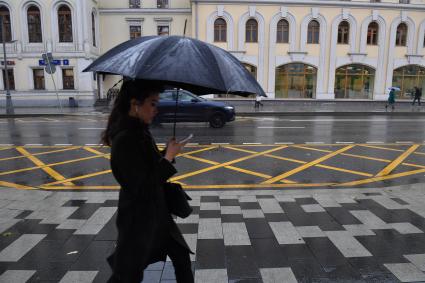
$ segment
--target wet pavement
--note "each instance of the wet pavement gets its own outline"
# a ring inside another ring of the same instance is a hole
[[[198,283],[238,282],[425,282],[425,189],[421,184],[381,189],[283,190],[189,191],[194,212],[187,219],[177,219],[177,223],[190,247],[195,253],[191,258],[196,279]],[[66,192],[30,190],[2,189],[0,196],[0,282],[104,282],[111,275],[105,259],[113,250],[116,231],[114,224],[116,214],[117,192],[90,192],[72,191]],[[171,262],[153,264],[146,270],[144,282],[175,282],[174,272]]]
[[[178,225],[195,255],[191,256],[197,282],[421,282],[425,282],[425,143],[424,118],[423,117],[341,116],[242,117],[220,129],[211,129],[204,123],[179,123],[177,131],[179,140],[192,132],[195,136],[177,161],[178,174],[173,179],[183,184],[192,198],[193,213],[188,219],[177,219]],[[0,120],[0,282],[105,282],[111,272],[104,259],[112,252],[116,237],[115,222],[118,190],[109,168],[109,148],[99,145],[99,136],[106,122],[106,114],[68,117],[28,117]],[[153,264],[147,269],[145,282],[176,282],[171,262]],[[171,123],[151,128],[159,146],[163,146],[173,131]]]

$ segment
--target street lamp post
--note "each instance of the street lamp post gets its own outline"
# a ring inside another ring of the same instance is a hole
[[[6,114],[10,115],[14,115],[14,110],[11,95],[10,93],[9,78],[7,67],[6,45],[5,32],[4,21],[4,17],[2,14],[0,17],[0,23],[2,34],[3,53],[4,61],[4,72],[5,74],[4,79],[4,83],[6,91]]]

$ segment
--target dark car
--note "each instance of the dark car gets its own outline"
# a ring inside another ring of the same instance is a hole
[[[226,122],[235,120],[235,108],[223,102],[211,101],[195,95],[190,92],[184,90],[180,90],[179,93],[177,112],[176,117],[175,115],[177,90],[166,90],[160,94],[160,100],[158,106],[158,114],[155,119],[155,123],[170,122],[174,122],[175,120],[178,122],[209,122],[210,126],[214,128],[220,128],[224,126]]]

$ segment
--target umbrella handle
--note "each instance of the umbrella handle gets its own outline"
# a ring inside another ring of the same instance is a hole
[[[178,106],[179,92],[179,88],[177,88],[177,93],[175,107],[174,119],[173,132],[173,137],[175,140],[176,136],[176,126],[177,112]]]

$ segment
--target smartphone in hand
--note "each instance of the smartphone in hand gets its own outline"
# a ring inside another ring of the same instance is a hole
[[[183,139],[184,140],[179,141],[179,143],[185,143],[189,141],[189,140],[193,138],[193,134],[190,134],[190,135]]]

